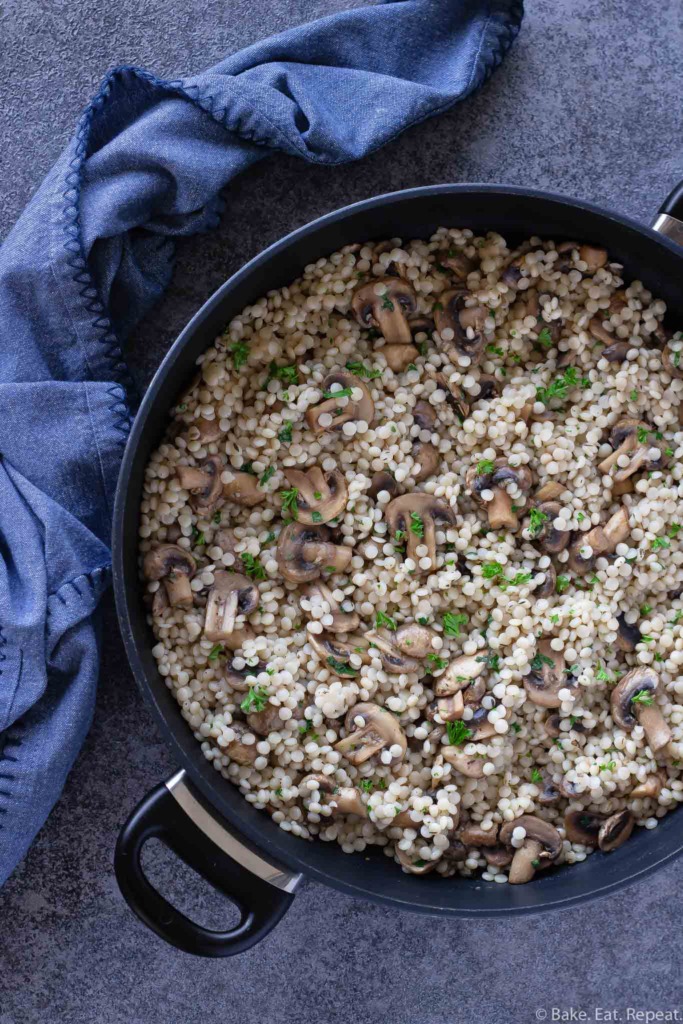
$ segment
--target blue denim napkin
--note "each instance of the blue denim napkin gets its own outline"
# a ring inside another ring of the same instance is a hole
[[[108,583],[110,514],[118,468],[129,425],[128,379],[119,344],[164,291],[170,280],[174,239],[215,226],[222,207],[221,191],[235,175],[278,150],[314,163],[333,164],[361,158],[412,125],[446,109],[478,88],[502,60],[521,26],[522,0],[388,0],[308,24],[250,47],[194,77],[166,82],[130,66],[113,69],[84,113],[74,137],[0,250],[0,831],[0,885],[18,863],[58,797],[91,722],[98,669],[97,604]]]

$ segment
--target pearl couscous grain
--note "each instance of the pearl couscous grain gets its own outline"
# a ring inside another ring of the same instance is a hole
[[[634,824],[650,829],[683,799],[683,365],[683,338],[662,326],[666,307],[597,247],[531,239],[512,252],[499,234],[440,228],[429,241],[353,244],[306,267],[301,278],[247,307],[199,360],[199,375],[173,412],[171,427],[147,466],[140,530],[140,551],[160,672],[209,762],[253,804],[294,836],[335,841],[349,854],[377,844],[408,871],[525,882],[551,863],[578,863],[596,848],[609,851],[627,839]]]

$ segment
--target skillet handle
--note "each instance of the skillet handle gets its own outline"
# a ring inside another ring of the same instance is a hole
[[[663,203],[653,224],[654,229],[683,247],[683,181],[676,186]]]
[[[115,853],[115,873],[121,891],[130,908],[146,925],[167,942],[186,952],[207,957],[227,957],[246,951],[263,939],[278,922],[290,906],[294,892],[302,877],[264,859],[210,814],[184,779],[183,771],[165,784],[161,784],[145,796],[129,817],[120,832]],[[237,927],[224,931],[214,931],[198,925],[172,906],[150,883],[142,869],[141,856],[145,841],[157,837],[186,863],[232,901],[239,909],[241,918]]]

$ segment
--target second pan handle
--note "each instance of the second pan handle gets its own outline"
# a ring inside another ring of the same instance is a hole
[[[683,247],[683,180],[672,191],[662,204],[652,226],[657,231],[673,241]]]

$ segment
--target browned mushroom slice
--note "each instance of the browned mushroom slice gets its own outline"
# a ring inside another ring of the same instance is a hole
[[[313,633],[309,631],[307,639],[310,645],[324,663],[339,675],[350,675],[343,669],[350,664],[352,654],[357,654],[364,663],[370,662],[370,658],[368,653],[369,643],[365,637],[355,634],[347,636],[345,640],[341,640],[334,636],[330,636],[324,633]]]
[[[683,378],[683,338],[678,334],[672,342],[663,349],[662,356],[662,362],[665,369],[672,377],[679,378]]]
[[[427,626],[414,622],[401,625],[394,634],[394,641],[397,648],[403,653],[415,658],[424,658],[434,651],[433,641],[438,634]]]
[[[442,748],[443,758],[463,775],[470,778],[479,779],[483,777],[484,759],[476,755],[468,755],[460,748],[456,746],[446,746]]]
[[[236,735],[222,750],[232,761],[241,766],[248,766],[253,765],[254,761],[260,756],[256,748],[256,743],[246,744],[243,739],[250,731],[239,722],[233,722],[230,727]]]
[[[344,724],[347,735],[335,744],[335,750],[343,754],[350,763],[357,766],[386,750],[390,752],[392,764],[402,760],[407,748],[406,736],[396,717],[388,711],[372,702],[355,704],[347,713]]]
[[[567,810],[564,819],[564,826],[566,835],[570,842],[590,847],[597,847],[598,843],[600,830],[606,819],[604,815],[584,809]]]
[[[445,404],[437,408],[437,413],[442,419],[445,408],[449,408],[461,425],[469,415],[471,404],[464,392],[457,384],[450,382],[444,374],[438,372],[428,363],[425,368],[430,377],[434,379],[438,389],[445,393]]]
[[[552,596],[556,593],[557,581],[557,574],[554,565],[550,564],[542,570],[545,576],[544,580],[540,586],[535,587],[534,592],[535,598],[542,598],[546,599]]]
[[[218,456],[211,456],[202,463],[199,469],[187,466],[177,466],[177,474],[181,487],[190,492],[190,504],[197,513],[202,515],[209,514],[213,511],[223,492],[223,486],[221,482],[222,462]]]
[[[466,476],[466,486],[470,494],[486,508],[489,524],[494,529],[518,530],[519,522],[513,506],[518,499],[513,498],[507,489],[507,485],[514,485],[523,495],[528,493],[532,484],[531,474],[527,466],[511,467],[506,458],[499,458],[494,461],[483,460],[468,470]],[[489,491],[493,494],[493,498],[487,502],[482,495]]]
[[[665,769],[660,769],[654,774],[648,775],[643,782],[639,783],[630,793],[630,797],[636,799],[656,799],[660,794],[663,786],[667,784],[667,775]]]
[[[256,677],[267,668],[264,662],[259,662],[255,665],[245,665],[240,668],[236,668],[234,663],[227,665],[223,671],[222,677],[226,684],[234,691],[246,693],[252,685],[256,683]]]
[[[608,260],[608,252],[603,248],[596,247],[586,244],[579,246],[579,259],[587,264],[587,273],[592,274],[606,265]]]
[[[205,443],[212,443],[222,436],[222,432],[220,426],[220,422],[218,418],[208,419],[204,417],[198,417],[191,425],[191,429],[196,428],[198,438]]]
[[[570,531],[557,529],[554,522],[559,516],[562,507],[558,501],[545,501],[537,504],[530,514],[529,531],[534,542],[541,550],[548,554],[556,554],[565,549],[570,541]]]
[[[365,638],[371,646],[379,650],[381,661],[386,671],[395,674],[417,672],[421,667],[419,662],[403,653],[395,644],[391,633],[385,629],[378,629],[365,632]]]
[[[247,714],[246,720],[249,727],[256,734],[266,737],[273,732],[277,732],[284,728],[285,723],[280,717],[279,712],[279,708],[268,702],[265,707],[260,711],[255,711]]]
[[[556,481],[548,481],[537,489],[533,497],[533,503],[537,506],[544,502],[551,501],[558,498],[568,490],[567,486]]]
[[[266,500],[267,494],[259,486],[257,477],[249,473],[243,472],[236,472],[228,483],[223,485],[223,494],[225,498],[234,503],[244,507],[252,507]]]
[[[412,411],[414,423],[422,430],[428,431],[430,434],[434,432],[437,424],[437,413],[435,408],[428,402],[421,400],[416,403]]]
[[[387,471],[377,471],[371,479],[371,484],[367,493],[372,499],[376,499],[379,493],[385,491],[391,496],[397,495],[399,490],[399,486],[395,478],[391,472]]]
[[[638,627],[635,623],[630,623],[626,620],[625,613],[622,613],[617,616],[618,626],[618,634],[616,644],[617,649],[624,652],[632,653],[636,650],[636,646],[642,641],[642,634]]]
[[[475,401],[489,401],[500,394],[500,383],[492,376],[482,374],[479,378],[480,391],[476,397]]]
[[[512,884],[522,884],[531,880],[537,870],[548,866],[558,859],[562,850],[562,840],[556,828],[548,822],[531,815],[525,815],[505,823],[500,829],[500,840],[505,846],[512,847],[512,836],[515,828],[524,828],[526,835],[521,846],[514,849],[508,880]]]
[[[598,557],[613,553],[619,543],[625,542],[630,535],[630,526],[627,509],[622,506],[617,512],[613,514],[604,526],[598,525],[586,533],[578,535],[569,548],[569,558],[567,564],[570,570],[578,575],[582,575],[589,571],[593,571]]]
[[[553,650],[550,639],[540,640],[537,646],[537,652],[532,662],[532,671],[524,677],[523,681],[529,700],[542,707],[551,708],[559,707],[562,702],[559,696],[559,690],[570,686],[570,681],[564,671],[564,658],[561,652]]]
[[[428,316],[418,316],[410,319],[409,325],[413,339],[420,333],[431,335],[435,328],[434,319]]]
[[[417,440],[413,442],[412,451],[412,456],[415,461],[412,474],[412,479],[416,482],[421,482],[436,473],[441,463],[441,456],[438,450],[431,444]]]
[[[413,336],[407,318],[416,311],[416,296],[409,282],[390,276],[382,278],[375,278],[361,285],[355,290],[352,301],[352,309],[360,325],[366,328],[377,327],[388,344],[410,345]]]
[[[516,287],[523,276],[522,269],[525,263],[525,253],[515,256],[509,261],[501,275],[501,281],[505,284],[511,287]]]
[[[331,778],[321,773],[306,775],[298,784],[299,794],[305,799],[313,800],[329,807],[333,816],[340,814],[353,814],[359,817],[367,817],[367,808],[364,803],[359,789],[355,787],[338,787]]]
[[[395,373],[399,373],[404,371],[415,362],[419,355],[419,351],[415,346],[406,344],[388,344],[377,350],[379,354],[383,355],[388,367]]]
[[[631,835],[635,822],[634,818],[628,810],[623,810],[608,817],[600,827],[598,838],[598,846],[600,850],[606,853],[614,850],[623,844]]]
[[[478,305],[466,306],[467,293],[460,289],[454,289],[443,293],[439,296],[439,306],[435,311],[435,325],[443,343],[458,356],[468,356],[473,364],[479,363],[483,353],[485,344],[484,328],[487,314],[486,309]]]
[[[479,823],[471,822],[465,822],[457,832],[457,837],[466,847],[483,848],[489,848],[498,845],[499,837],[499,830],[497,825],[489,829],[483,829]]]
[[[345,507],[348,497],[348,490],[344,474],[338,469],[325,473],[318,465],[305,470],[287,469],[284,474],[291,486],[297,490],[296,499],[296,519],[303,524],[326,523],[340,514]]]
[[[512,852],[504,847],[499,846],[483,850],[483,855],[488,865],[497,869],[501,869],[510,865],[513,858]]]
[[[360,620],[357,612],[344,612],[334,597],[332,591],[321,582],[317,581],[309,584],[306,595],[311,602],[327,606],[329,611],[324,618],[331,620],[323,623],[326,630],[332,632],[351,633],[358,627]]]
[[[434,683],[434,692],[437,697],[443,697],[450,696],[469,686],[484,671],[486,663],[486,656],[463,655],[451,661],[442,675],[437,678]]]
[[[437,699],[430,704],[425,711],[425,715],[431,720],[437,720],[437,716],[441,722],[451,722],[462,718],[465,706],[462,690],[453,695]]]
[[[649,667],[634,668],[624,675],[612,691],[610,701],[612,717],[617,726],[630,733],[637,722],[643,727],[647,741],[655,757],[669,745],[672,737],[671,731],[655,701],[654,695],[658,687],[659,676]]]
[[[359,378],[345,370],[338,370],[328,375],[322,383],[323,401],[307,410],[305,416],[307,424],[314,433],[322,433],[328,431],[340,431],[345,423],[359,421],[372,423],[374,416],[374,403],[366,384]],[[323,416],[331,418],[329,423],[320,421]]]
[[[610,443],[614,450],[612,454],[603,460],[598,466],[600,473],[607,474],[615,468],[614,479],[618,484],[640,470],[649,470],[663,467],[665,463],[663,447],[655,436],[656,432],[644,421],[626,418],[617,422],[610,433]],[[620,466],[618,460],[624,456],[628,457],[628,464],[624,467]],[[654,459],[651,453],[658,452],[658,457]]]
[[[225,641],[235,629],[237,615],[249,615],[258,606],[259,592],[255,583],[247,577],[240,574],[220,570],[214,573],[214,582],[208,595],[204,628],[204,637],[213,642]]]
[[[396,858],[406,872],[417,875],[424,875],[429,873],[436,867],[437,861],[427,861],[413,854],[395,847],[394,852]]]
[[[295,522],[287,524],[280,534],[277,547],[277,560],[280,573],[288,581],[298,583],[310,581],[326,573],[344,571],[350,563],[353,553],[350,547],[333,543],[331,530],[325,526],[314,526]]]
[[[193,596],[190,581],[196,570],[196,561],[190,553],[174,544],[163,544],[149,551],[145,556],[143,564],[143,573],[146,579],[152,581],[162,580],[169,604],[173,607],[190,607],[193,603]]]
[[[386,506],[385,515],[391,538],[405,544],[407,557],[414,560],[417,571],[429,571],[436,568],[436,524],[446,526],[455,524],[455,514],[452,508],[443,501],[425,493],[411,493],[395,498]],[[416,554],[417,546],[426,546],[431,568],[423,569],[420,565],[421,557]]]
[[[466,256],[462,253],[452,248],[448,248],[450,249],[437,252],[436,257],[437,264],[452,271],[456,278],[464,282],[468,276],[476,267],[476,261]]]

